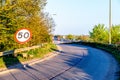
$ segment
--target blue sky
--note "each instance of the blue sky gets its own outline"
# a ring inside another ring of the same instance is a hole
[[[55,30],[54,34],[59,34],[64,35],[69,34],[80,35],[85,34],[85,35],[89,34],[89,30],[90,32],[94,26],[95,25],[100,23],[101,24],[105,24],[106,27],[108,27],[109,17],[108,18],[109,10],[109,0],[47,0],[47,4],[45,10],[47,12],[49,12],[52,17],[53,17],[56,24]],[[120,0],[112,0],[112,22],[115,26],[115,24],[120,24]],[[55,14],[57,15],[52,15]]]

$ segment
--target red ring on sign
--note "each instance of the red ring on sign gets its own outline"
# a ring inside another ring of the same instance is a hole
[[[31,30],[27,28],[21,28],[23,29],[19,29],[18,31],[17,30],[14,36],[15,41],[21,44],[28,42],[31,38],[32,36]],[[16,37],[18,32],[21,31],[22,30],[26,30],[30,32],[30,36],[29,39],[23,42],[19,41]]]

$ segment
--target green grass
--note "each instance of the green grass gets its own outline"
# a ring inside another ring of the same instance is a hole
[[[57,49],[55,48],[57,48],[55,44],[49,43],[50,44],[46,44],[40,48],[38,48],[31,50],[19,53],[18,53],[17,57],[15,57],[12,55],[0,57],[0,68],[3,68],[8,67],[15,64],[23,62],[28,61],[33,59],[42,58],[49,53],[53,51],[51,48]],[[26,53],[28,55],[33,55],[33,56],[31,59],[30,57],[24,58],[22,57],[22,53]]]

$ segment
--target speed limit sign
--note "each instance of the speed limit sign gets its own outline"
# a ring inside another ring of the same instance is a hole
[[[29,41],[32,35],[30,30],[25,28],[23,28],[19,30],[15,33],[15,37],[14,35],[16,41],[19,43],[24,43]]]

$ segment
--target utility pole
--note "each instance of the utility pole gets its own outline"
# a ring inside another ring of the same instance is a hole
[[[109,0],[109,44],[111,44],[111,29],[112,25],[111,18],[111,0]]]

